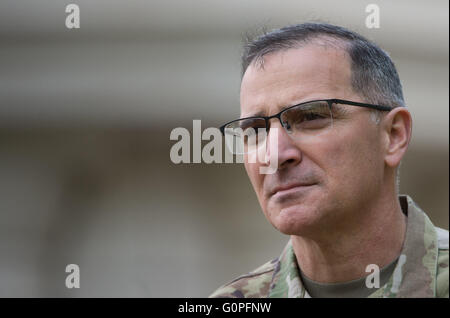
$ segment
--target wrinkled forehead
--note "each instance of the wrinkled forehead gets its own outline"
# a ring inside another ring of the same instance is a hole
[[[354,93],[351,84],[351,69],[350,58],[344,49],[328,45],[310,44],[302,47],[269,53],[263,57],[263,61],[257,61],[249,65],[242,79],[240,96],[241,106],[241,117],[251,116],[263,113],[267,114],[276,112],[285,107],[309,100],[328,98],[343,98]]]

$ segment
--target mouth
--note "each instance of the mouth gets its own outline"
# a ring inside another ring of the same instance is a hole
[[[313,186],[315,184],[310,183],[306,184],[302,183],[296,183],[298,184],[294,184],[283,186],[277,187],[271,192],[270,196],[279,196],[288,195],[296,192],[299,191],[305,190]]]

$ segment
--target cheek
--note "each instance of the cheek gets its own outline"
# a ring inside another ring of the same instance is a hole
[[[380,171],[379,158],[379,151],[377,151],[377,145],[375,140],[369,136],[361,135],[356,136],[354,135],[342,135],[338,139],[328,145],[325,149],[328,154],[322,154],[321,158],[323,168],[332,187],[347,188],[352,188],[352,191],[357,191],[353,188],[359,188],[371,183],[377,182],[375,179]]]

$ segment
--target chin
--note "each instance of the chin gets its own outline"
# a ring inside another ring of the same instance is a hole
[[[270,221],[274,227],[284,234],[289,235],[296,235],[301,236],[308,233],[312,230],[320,223],[319,216],[315,209],[311,207],[307,207],[298,205],[295,205],[275,210],[275,214],[271,214]]]

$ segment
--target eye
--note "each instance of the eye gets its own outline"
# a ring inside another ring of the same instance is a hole
[[[253,118],[251,119],[246,119],[239,121],[239,128],[240,128],[244,131],[250,130],[251,129],[255,131],[255,132],[259,129],[264,129],[265,127],[265,120],[260,118]]]
[[[312,112],[308,112],[304,114],[303,119],[304,121],[308,121],[320,119],[326,118],[326,116],[322,113]]]
[[[320,120],[328,117],[327,115],[322,112],[313,110],[293,110],[288,113],[286,117],[283,121],[285,125],[285,126],[288,130],[292,126],[298,125],[307,122],[312,122],[310,121]]]
[[[332,119],[332,118],[328,104],[325,102],[320,101],[306,104],[298,105],[297,107],[293,107],[287,110],[283,113],[282,117],[282,121],[283,125],[288,132],[310,130],[314,130],[322,128],[327,126]]]

